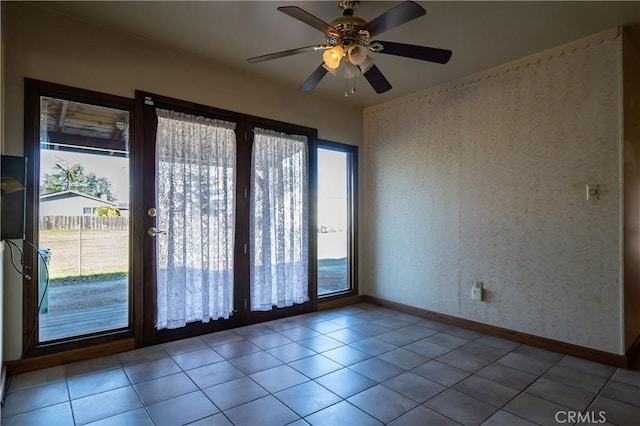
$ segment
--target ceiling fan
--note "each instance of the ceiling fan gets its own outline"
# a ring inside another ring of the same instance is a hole
[[[325,43],[248,58],[248,62],[252,64],[312,51],[324,50],[323,61],[299,89],[305,91],[313,90],[328,72],[335,75],[340,65],[344,65],[344,71],[346,79],[353,79],[362,74],[377,93],[383,93],[391,89],[391,85],[374,63],[368,52],[388,54],[443,64],[448,62],[452,54],[450,50],[370,39],[395,27],[424,15],[426,11],[414,1],[406,1],[401,3],[369,22],[353,15],[360,1],[341,0],[338,5],[343,15],[328,24],[315,16],[296,6],[280,6],[276,9],[324,33]],[[350,92],[355,92],[355,84]]]

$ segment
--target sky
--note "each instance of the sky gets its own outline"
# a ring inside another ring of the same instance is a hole
[[[103,177],[108,179],[111,183],[111,189],[113,194],[116,198],[116,203],[129,203],[129,159],[120,157],[53,150],[41,150],[41,182],[44,175],[55,173],[54,167],[57,163],[80,164],[83,166],[85,174],[94,173],[98,178]]]
[[[318,149],[318,225],[344,229],[346,225],[347,214],[346,213],[346,178],[347,180],[346,171],[346,153],[342,152],[324,149]]]

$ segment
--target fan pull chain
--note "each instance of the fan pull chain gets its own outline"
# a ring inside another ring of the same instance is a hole
[[[355,94],[356,92],[355,82],[357,77],[355,77],[351,79],[346,78],[346,84],[345,97],[351,96],[349,95],[351,94]],[[349,86],[349,81],[351,80],[354,82],[350,90]]]

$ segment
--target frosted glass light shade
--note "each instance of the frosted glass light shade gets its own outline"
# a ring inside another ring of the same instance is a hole
[[[359,65],[363,63],[366,59],[368,55],[366,47],[358,44],[352,44],[347,50],[348,58],[350,62],[354,65]]]
[[[323,59],[326,66],[332,69],[336,69],[340,64],[342,58],[344,54],[344,49],[339,45],[338,45],[329,50],[326,50],[323,54]]]

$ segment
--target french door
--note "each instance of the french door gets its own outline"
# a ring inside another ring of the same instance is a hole
[[[315,245],[312,221],[309,170],[315,137],[314,130],[256,118],[142,92],[136,92],[136,112],[142,117],[140,129],[144,143],[139,164],[141,217],[138,221],[138,233],[141,244],[144,280],[143,298],[136,311],[140,313],[142,335],[139,344],[150,344],[192,336],[312,310],[315,301],[314,270],[309,259]]]

